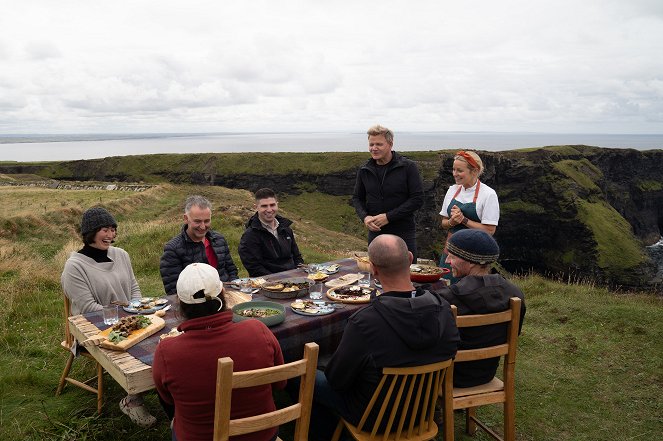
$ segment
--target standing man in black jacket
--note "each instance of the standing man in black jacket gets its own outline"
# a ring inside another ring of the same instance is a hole
[[[164,247],[164,251],[160,260],[160,271],[166,294],[175,294],[177,280],[182,270],[191,263],[206,263],[217,269],[221,281],[230,281],[237,278],[237,269],[231,256],[227,242],[223,235],[211,229],[211,202],[203,196],[195,195],[188,197],[185,203],[184,218],[185,223],[180,233],[169,241]]]
[[[379,125],[370,128],[367,133],[371,159],[358,169],[352,200],[353,205],[358,216],[363,222],[368,230],[368,243],[381,234],[387,233],[397,235],[405,241],[416,262],[417,253],[414,214],[423,204],[423,187],[421,177],[415,163],[392,150],[394,136],[392,131]]]
[[[239,248],[239,254],[242,262],[251,277],[257,277],[296,268],[298,264],[303,263],[303,259],[296,243],[294,234],[291,228],[292,221],[277,214],[278,210],[278,203],[275,192],[268,188],[262,188],[255,193],[255,202],[256,213],[246,222],[246,229],[241,238]]]

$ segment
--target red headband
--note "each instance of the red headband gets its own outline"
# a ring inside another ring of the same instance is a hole
[[[477,169],[481,169],[476,161],[471,155],[466,152],[461,150],[456,153],[456,156],[460,156],[466,160],[471,167]]]

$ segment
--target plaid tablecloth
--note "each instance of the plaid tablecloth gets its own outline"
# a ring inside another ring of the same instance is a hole
[[[320,356],[330,355],[334,352],[339,343],[348,319],[355,312],[366,304],[354,305],[348,304],[330,314],[322,316],[305,316],[293,313],[289,305],[295,299],[281,300],[267,298],[259,294],[255,294],[252,300],[267,300],[284,304],[286,311],[286,317],[284,322],[270,328],[279,342],[286,362],[290,362],[299,359],[303,356],[303,345],[308,342],[316,342],[320,347]],[[153,361],[153,356],[161,334],[168,332],[173,328],[177,327],[182,320],[178,313],[178,301],[175,295],[168,297],[172,306],[164,318],[166,323],[165,328],[132,347],[127,352],[147,364],[151,365]],[[342,276],[346,274],[359,272],[355,259],[343,259],[332,262],[341,265],[339,272],[331,276],[330,279]],[[294,269],[264,277],[268,280],[278,280],[295,277],[305,277],[306,273],[300,269]],[[84,315],[88,320],[102,330],[109,326],[104,325],[101,312],[95,312]],[[120,309],[120,316],[132,315]]]

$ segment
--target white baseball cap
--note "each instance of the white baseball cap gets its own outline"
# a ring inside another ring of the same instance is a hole
[[[221,301],[218,297],[224,287],[215,268],[205,263],[192,263],[185,268],[179,275],[176,287],[178,297],[183,303],[190,304],[198,304],[203,303],[208,299],[216,298]]]

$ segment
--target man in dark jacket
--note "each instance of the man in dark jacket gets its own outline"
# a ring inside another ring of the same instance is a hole
[[[521,298],[521,329],[526,310],[524,295],[520,289],[499,274],[491,274],[491,265],[499,256],[499,246],[493,237],[484,231],[473,229],[465,229],[453,234],[447,242],[447,262],[451,265],[453,276],[461,279],[457,283],[438,291],[448,302],[457,306],[459,315],[484,314],[504,311],[509,308],[509,301],[511,297]],[[471,387],[486,383],[493,379],[499,363],[499,357],[489,359],[454,364],[454,387]],[[500,344],[506,342],[506,323],[477,327],[460,329],[461,342],[459,349],[475,349]]]
[[[241,238],[239,248],[240,258],[250,277],[257,277],[296,268],[298,264],[303,263],[303,259],[296,243],[294,234],[290,226],[292,222],[288,219],[278,215],[278,203],[275,192],[268,188],[262,188],[255,193],[255,201],[256,213],[246,222],[246,229]]]
[[[416,262],[417,254],[414,213],[423,205],[423,187],[421,177],[415,163],[392,150],[394,132],[377,124],[368,130],[368,140],[371,159],[358,169],[352,200],[353,205],[358,216],[363,222],[368,230],[368,243],[381,234],[386,233],[396,235],[404,239]]]
[[[329,439],[338,421],[338,414],[356,426],[381,378],[383,367],[394,367],[424,365],[452,358],[456,353],[459,336],[449,304],[441,297],[424,289],[414,288],[410,280],[409,267],[412,261],[412,256],[403,240],[397,236],[387,234],[378,236],[368,247],[369,256],[375,277],[379,277],[385,292],[372,300],[369,305],[353,314],[349,319],[339,346],[327,365],[324,373],[318,371],[314,393],[313,418],[311,422],[311,439],[322,440]]]
[[[224,237],[211,229],[211,202],[202,196],[195,195],[187,198],[185,204],[184,219],[185,223],[180,233],[169,241],[164,247],[164,251],[160,260],[160,272],[166,294],[176,294],[176,284],[180,273],[188,265],[192,263],[206,263],[217,269],[221,281],[229,281],[237,278],[237,270],[230,253],[228,245]]]

